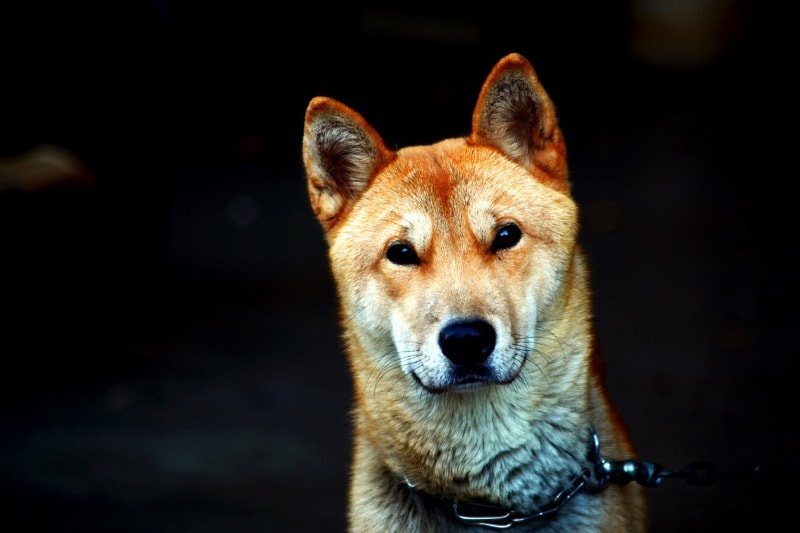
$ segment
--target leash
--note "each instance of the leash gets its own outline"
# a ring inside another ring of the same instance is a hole
[[[739,468],[719,468],[710,461],[693,461],[680,470],[667,470],[660,464],[648,461],[624,460],[605,460],[600,453],[600,440],[593,426],[590,426],[590,447],[588,457],[592,465],[578,475],[547,504],[535,513],[525,514],[508,510],[500,506],[486,503],[466,502],[452,502],[419,492],[423,496],[433,499],[446,508],[450,507],[455,518],[462,523],[497,530],[501,530],[550,516],[557,512],[582,490],[598,492],[612,484],[625,485],[632,481],[648,488],[658,487],[665,478],[676,478],[683,479],[690,485],[709,485],[722,478],[741,480],[754,479],[771,479],[780,469],[757,464]],[[406,484],[413,492],[417,489],[407,479]],[[800,466],[789,467],[800,474]]]

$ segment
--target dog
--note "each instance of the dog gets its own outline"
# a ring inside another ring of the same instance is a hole
[[[608,396],[594,336],[587,260],[577,241],[580,214],[571,194],[566,147],[554,106],[528,59],[515,53],[502,58],[490,72],[479,93],[468,136],[392,151],[362,115],[329,97],[314,97],[306,109],[302,148],[310,204],[323,230],[339,302],[343,340],[354,385],[353,448],[347,517],[349,532],[473,531],[510,527],[515,531],[646,531],[647,506],[641,485],[596,483],[598,442],[609,457],[636,457],[631,438]]]

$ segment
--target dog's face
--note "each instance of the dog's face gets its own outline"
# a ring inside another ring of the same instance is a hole
[[[330,259],[349,321],[364,337],[382,344],[370,353],[381,360],[372,362],[383,370],[397,364],[408,378],[430,392],[469,390],[485,384],[507,384],[516,378],[532,348],[536,347],[540,312],[548,306],[558,288],[572,248],[576,226],[576,207],[569,197],[533,178],[531,173],[490,148],[470,145],[462,140],[450,140],[428,147],[403,148],[371,181],[331,239]]]
[[[547,310],[559,289],[574,252],[578,210],[569,195],[564,144],[552,104],[527,60],[512,54],[497,65],[484,84],[475,109],[471,136],[397,151],[388,150],[379,135],[361,116],[339,102],[326,98],[313,99],[307,111],[303,146],[311,204],[325,231],[330,248],[330,260],[342,303],[344,329],[353,357],[366,359],[350,362],[356,374],[394,384],[409,384],[428,392],[468,391],[488,385],[513,383],[541,343],[558,341],[544,338],[552,325],[546,323]]]

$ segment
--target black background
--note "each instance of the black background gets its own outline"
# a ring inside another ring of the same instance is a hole
[[[0,303],[5,317],[0,328],[0,503],[6,521],[19,521],[38,531],[343,531],[348,461],[350,383],[338,338],[336,311],[321,232],[307,204],[300,154],[304,110],[313,95],[333,96],[361,112],[392,148],[466,134],[479,87],[498,58],[515,50],[530,59],[557,107],[570,152],[573,189],[582,210],[582,238],[592,266],[597,324],[606,359],[609,387],[643,457],[676,468],[704,458],[726,467],[760,463],[780,465],[773,479],[718,482],[703,488],[672,479],[651,491],[652,531],[736,530],[773,525],[792,516],[797,464],[798,272],[796,255],[794,33],[788,14],[746,1],[626,2],[495,3],[480,1],[283,5],[239,1],[220,3],[157,0],[150,2],[32,2],[0,8],[0,166],[44,143],[68,149],[85,164],[94,180],[87,186],[59,185],[36,191],[0,185]]]

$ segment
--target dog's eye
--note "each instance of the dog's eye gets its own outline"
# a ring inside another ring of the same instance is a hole
[[[420,259],[412,247],[405,243],[394,243],[387,248],[386,255],[387,259],[393,263],[400,265],[416,265],[420,264]]]
[[[516,224],[508,223],[500,228],[492,243],[491,248],[492,252],[496,252],[502,249],[510,248],[516,245],[519,241],[521,239],[522,233],[520,229]]]

